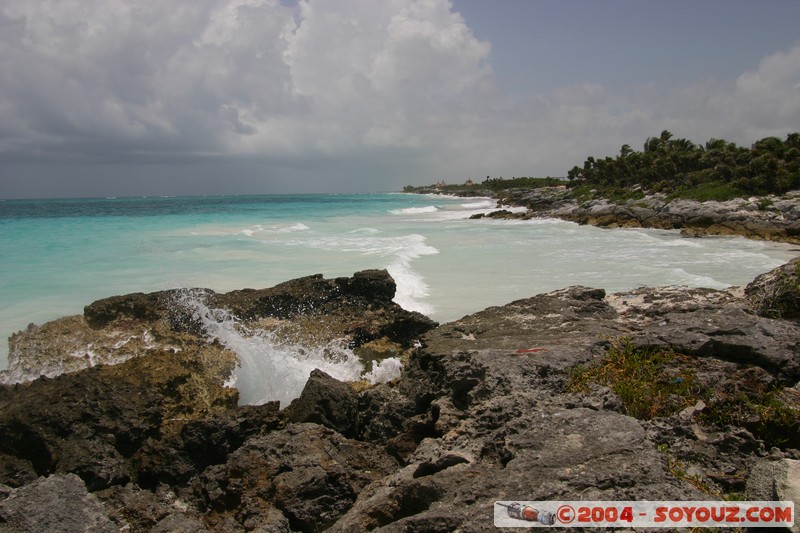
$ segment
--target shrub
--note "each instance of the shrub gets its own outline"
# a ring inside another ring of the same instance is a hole
[[[698,416],[698,421],[719,426],[735,425],[746,428],[769,447],[794,448],[800,446],[800,401],[787,389],[766,386],[760,381],[744,382],[734,391],[715,390],[714,383],[701,383],[694,370],[702,365],[702,360],[666,349],[637,348],[627,338],[613,342],[600,362],[595,364],[575,367],[570,373],[566,389],[571,392],[588,392],[590,383],[598,383],[609,387],[619,396],[625,413],[636,418],[645,420],[672,415],[702,400],[707,405]]]

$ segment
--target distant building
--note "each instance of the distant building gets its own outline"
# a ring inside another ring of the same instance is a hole
[[[473,186],[473,183],[471,179],[469,178],[465,181],[464,185],[469,187]]]
[[[444,180],[441,180],[435,184],[435,188],[440,189],[445,188],[446,186],[446,184]]]

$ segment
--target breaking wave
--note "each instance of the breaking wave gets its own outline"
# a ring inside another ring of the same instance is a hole
[[[388,211],[392,214],[412,214],[433,213],[439,210],[436,206],[426,206],[424,207],[417,207],[398,209]]]
[[[717,289],[724,289],[731,286],[730,284],[723,283],[709,276],[707,276],[692,274],[681,268],[675,268],[670,271],[670,274],[674,281],[675,285],[694,287],[703,287]]]
[[[239,405],[259,405],[269,401],[279,400],[283,408],[300,395],[312,370],[318,369],[341,381],[355,381],[364,379],[374,384],[391,380],[399,377],[402,366],[398,358],[390,358],[373,365],[371,372],[365,373],[365,368],[359,359],[345,343],[333,341],[324,346],[312,347],[281,343],[273,332],[249,327],[243,324],[227,311],[209,308],[204,302],[203,293],[199,291],[187,291],[182,304],[192,311],[195,319],[202,321],[209,342],[216,340],[237,355],[238,363],[226,385],[236,387],[240,392]]]
[[[383,236],[369,228],[362,229],[342,235],[313,237],[308,239],[299,239],[286,243],[331,251],[349,252],[393,258],[386,268],[395,281],[396,285],[395,302],[406,310],[419,312],[427,315],[433,312],[433,307],[424,301],[429,295],[429,288],[422,275],[412,267],[412,262],[422,256],[438,254],[439,250],[427,244],[424,236],[417,234],[411,234],[397,237]]]
[[[257,225],[241,230],[239,233],[249,237],[259,234],[285,234],[310,230],[309,226],[299,222],[288,225],[273,225],[269,226]]]
[[[494,208],[496,205],[496,201],[493,199],[488,199],[477,202],[466,203],[460,204],[461,207],[469,209],[473,209]]]

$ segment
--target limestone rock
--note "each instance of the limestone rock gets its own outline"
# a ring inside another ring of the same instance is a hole
[[[503,204],[527,207],[531,216],[544,217],[554,217],[579,223],[611,228],[624,227],[648,227],[664,229],[680,229],[686,236],[719,235],[741,235],[750,238],[781,242],[800,243],[800,198],[795,194],[766,198],[772,202],[772,208],[765,208],[761,198],[743,198],[725,202],[684,200],[667,201],[663,195],[653,195],[619,204],[605,199],[594,199],[581,203],[570,196],[569,190],[564,187],[545,187],[534,190],[505,190],[499,197]]]
[[[36,533],[44,531],[56,531],[67,533],[101,532],[105,533],[118,532],[119,528],[109,519],[104,509],[96,497],[89,493],[80,478],[73,474],[48,476],[13,491],[8,497],[0,502],[0,532],[19,533],[25,532]]]
[[[747,481],[747,498],[751,500],[774,501],[793,501],[795,508],[795,518],[794,527],[790,530],[796,533],[800,530],[800,520],[797,510],[800,506],[800,460],[786,459],[785,458],[776,461],[762,460],[751,471]]]

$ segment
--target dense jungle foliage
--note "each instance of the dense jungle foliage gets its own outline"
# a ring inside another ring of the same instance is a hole
[[[459,193],[472,188],[482,191],[487,191],[498,192],[508,189],[530,189],[543,187],[564,185],[564,178],[559,178],[547,177],[543,178],[531,177],[515,177],[508,179],[500,178],[493,178],[488,175],[486,179],[478,184],[473,184],[471,179],[465,183],[457,184],[447,184],[440,182],[434,185],[418,187],[410,185],[404,187],[403,192],[426,192],[430,191]]]
[[[675,197],[689,197],[701,200],[712,199],[722,200],[749,194],[754,195],[782,194],[800,188],[800,133],[790,133],[784,141],[776,137],[769,137],[759,140],[748,149],[720,139],[711,139],[703,145],[697,145],[686,139],[673,139],[671,132],[664,130],[659,137],[650,137],[645,142],[642,151],[635,151],[628,145],[623,145],[618,156],[599,159],[588,157],[582,167],[575,166],[567,174],[570,188],[593,187],[607,192],[640,190],[644,193],[663,192]]]
[[[566,184],[577,197],[600,196],[621,199],[644,196],[649,193],[664,193],[673,198],[687,198],[699,200],[725,200],[748,195],[780,195],[792,190],[800,190],[800,133],[790,133],[784,141],[776,137],[767,137],[755,142],[749,149],[721,139],[711,139],[702,146],[685,139],[674,139],[672,133],[665,130],[657,137],[650,137],[644,143],[642,151],[636,151],[626,144],[621,147],[619,155],[600,159],[589,156],[581,166],[574,166],[567,174],[566,179],[519,177],[508,179],[488,177],[478,185],[469,180],[464,184],[438,184],[427,187],[406,186],[403,191],[414,192],[433,190],[441,192],[460,192],[471,188],[496,192],[506,189],[540,187]]]

